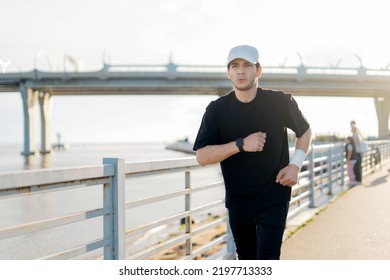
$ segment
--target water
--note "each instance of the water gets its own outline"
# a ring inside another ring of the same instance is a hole
[[[72,167],[76,166],[97,165],[102,164],[103,157],[116,157],[123,158],[127,162],[145,161],[175,158],[190,155],[182,153],[167,150],[164,143],[106,143],[100,144],[95,143],[91,144],[71,144],[69,149],[64,151],[55,151],[49,154],[44,155],[38,154],[27,158],[21,155],[23,149],[22,145],[12,144],[0,144],[0,172],[13,171],[17,171],[29,169],[52,168]]]
[[[0,172],[16,171],[28,169],[53,168],[98,165],[102,164],[102,157],[115,157],[124,158],[126,162],[134,162],[167,159],[172,158],[188,157],[188,154],[166,150],[164,143],[126,143],[116,144],[73,144],[67,151],[60,151],[47,155],[36,155],[27,159],[20,155],[21,146],[13,144],[0,145]],[[102,207],[102,197],[101,185],[75,190],[60,191],[0,200],[0,228],[9,227],[16,225],[85,211]],[[0,241],[0,259],[32,259],[49,255],[59,251],[71,248],[103,236],[102,226],[103,221],[100,217],[89,220],[7,239]],[[183,189],[184,185],[184,174],[181,172],[159,176],[144,177],[126,180],[126,201],[133,200],[158,194]],[[126,210],[126,228],[133,227],[184,211],[184,200],[182,196],[158,203]],[[129,254],[167,237],[180,229],[179,221],[168,226],[164,226],[126,240]],[[198,186],[204,183],[220,179],[220,171],[218,167],[213,167],[205,172],[193,171],[192,176],[193,185]],[[193,207],[222,198],[224,192],[222,188],[194,194],[192,203]],[[99,258],[103,250],[98,250],[85,255],[80,258]],[[193,217],[200,220],[207,218],[207,213]],[[224,207],[213,210],[215,214],[220,214]]]

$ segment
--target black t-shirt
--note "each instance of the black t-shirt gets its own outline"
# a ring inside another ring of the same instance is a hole
[[[262,152],[241,152],[229,157],[220,163],[226,190],[226,208],[232,208],[253,205],[257,208],[261,208],[271,204],[290,201],[291,188],[283,186],[275,182],[277,174],[281,169],[289,164],[289,151],[286,127],[292,129],[298,138],[306,132],[309,126],[292,95],[284,92],[258,88],[256,97],[249,103],[240,102],[237,98],[234,91],[211,102],[206,109],[194,146],[194,150],[210,145],[226,144],[239,138],[243,138],[255,132],[266,132],[266,142]]]

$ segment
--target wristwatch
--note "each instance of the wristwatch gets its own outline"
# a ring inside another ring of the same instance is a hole
[[[236,141],[236,145],[238,148],[240,152],[244,152],[244,142],[242,138],[238,138]]]

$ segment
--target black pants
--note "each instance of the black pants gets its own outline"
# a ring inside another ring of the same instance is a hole
[[[357,157],[356,162],[354,166],[355,181],[356,180],[358,182],[362,182],[362,153],[357,153]]]
[[[229,209],[229,220],[235,243],[239,260],[275,260],[280,259],[281,248],[283,236],[286,224],[286,219],[289,206],[289,202],[285,202],[273,205],[255,213],[255,212],[249,210]]]

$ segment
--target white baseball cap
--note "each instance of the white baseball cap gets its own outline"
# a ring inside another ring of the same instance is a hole
[[[251,63],[255,64],[258,63],[259,57],[258,51],[255,47],[247,45],[240,45],[231,49],[228,56],[228,60],[227,64],[228,64],[235,59],[240,58],[244,59]]]

